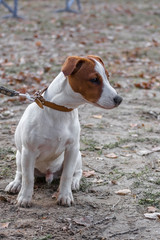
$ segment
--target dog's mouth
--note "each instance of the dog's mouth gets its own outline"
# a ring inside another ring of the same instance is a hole
[[[115,105],[111,106],[112,107],[104,106],[103,106],[97,103],[94,103],[95,106],[98,107],[109,110],[114,108],[118,106]]]
[[[117,97],[113,99],[113,105],[101,105],[97,103],[92,103],[96,106],[104,109],[109,109],[107,110],[112,109],[118,107],[121,103],[123,99],[121,99],[123,98],[117,95]]]

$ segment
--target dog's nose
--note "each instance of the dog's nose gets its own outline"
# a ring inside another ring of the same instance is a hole
[[[113,100],[114,100],[115,106],[121,105],[120,104],[122,101],[123,100],[122,97],[121,98],[118,94]]]

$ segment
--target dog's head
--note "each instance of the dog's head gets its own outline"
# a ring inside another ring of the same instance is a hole
[[[110,84],[108,78],[109,80],[109,75],[107,71],[101,58],[97,56],[90,55],[86,57],[84,57],[72,56],[67,58],[65,62],[62,67],[62,71],[64,75],[68,77],[68,80],[72,89],[76,92],[81,94],[87,101],[95,105],[106,109],[110,109],[116,107],[122,102],[122,98],[117,94],[115,90]]]

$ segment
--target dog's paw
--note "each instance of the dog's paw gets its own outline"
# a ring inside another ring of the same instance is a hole
[[[23,188],[21,188],[21,190],[18,195],[17,200],[17,204],[18,206],[26,208],[31,206],[32,193],[32,189],[28,187],[27,189]]]
[[[9,193],[18,193],[20,191],[21,187],[21,182],[17,181],[15,181],[15,180],[11,182],[6,186],[5,191]]]
[[[17,204],[18,206],[26,208],[31,207],[31,199],[29,198],[25,198],[21,195],[17,197]]]
[[[74,202],[74,201],[73,197],[72,192],[68,192],[68,193],[63,194],[65,193],[60,193],[58,194],[57,203],[59,205],[68,206],[68,207],[72,205]]]
[[[71,187],[73,191],[75,191],[79,190],[80,184],[80,178],[78,177],[73,177],[72,182],[72,183]]]

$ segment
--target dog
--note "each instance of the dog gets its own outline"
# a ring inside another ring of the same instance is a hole
[[[16,157],[16,161],[17,169],[15,179],[6,186],[5,191],[11,193],[15,193],[19,192],[17,199],[17,204],[22,207],[30,207],[33,193],[34,183],[34,173],[46,176],[47,183],[51,183],[54,178],[60,177],[60,181],[57,199],[57,204],[69,206],[74,202],[72,190],[78,190],[80,185],[80,181],[82,174],[82,163],[80,150],[80,125],[78,117],[78,107],[83,104],[88,103],[101,108],[110,109],[117,107],[122,101],[122,97],[118,95],[116,91],[109,83],[109,75],[101,58],[93,55],[86,56],[88,57],[71,56],[67,58],[62,67],[61,71],[55,79],[51,83],[47,89],[43,94],[43,100],[47,102],[55,104],[58,108],[48,106],[44,106],[42,110],[35,102],[31,103],[26,109],[16,129],[15,136],[15,141],[17,150]]]

